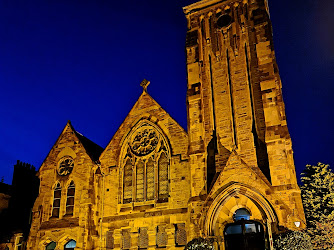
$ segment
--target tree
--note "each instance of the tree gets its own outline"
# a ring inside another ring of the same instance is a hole
[[[303,232],[297,231],[288,231],[290,232],[283,233],[275,237],[274,243],[275,249],[284,250],[301,250],[299,249],[308,250],[312,250],[313,248],[312,249],[311,239],[309,235]]]
[[[199,237],[200,238],[196,238],[187,243],[187,244],[184,249],[187,250],[214,250],[214,248],[212,242],[210,240]]]
[[[305,215],[307,222],[307,232],[311,237],[313,245],[315,249],[334,249],[334,243],[332,239],[329,235],[333,235],[334,228],[329,226],[334,218],[334,175],[327,164],[319,163],[315,166],[308,164],[302,174],[301,180],[303,184],[301,187],[301,191]]]

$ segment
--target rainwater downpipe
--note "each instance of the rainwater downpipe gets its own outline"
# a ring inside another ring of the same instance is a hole
[[[104,213],[104,204],[105,188],[105,175],[102,171],[101,172],[102,178],[102,201],[101,208],[100,225],[100,250],[102,250],[102,225]],[[100,169],[101,170],[101,165],[99,163],[98,165]]]

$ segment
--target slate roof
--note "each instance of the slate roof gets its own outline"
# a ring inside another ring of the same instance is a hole
[[[84,136],[78,132],[74,130],[76,135],[82,144],[86,151],[89,156],[90,156],[93,161],[97,161],[99,158],[104,149],[95,143]]]

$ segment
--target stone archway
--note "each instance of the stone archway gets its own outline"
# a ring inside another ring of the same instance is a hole
[[[235,211],[241,208],[247,209],[250,213],[250,220],[252,221],[261,223],[265,229],[267,249],[272,249],[271,225],[277,224],[277,217],[270,203],[260,192],[249,186],[239,183],[233,183],[224,188],[219,189],[212,197],[214,197],[211,202],[207,206],[206,212],[203,218],[202,223],[205,235],[209,237],[213,237],[219,246],[219,249],[225,249],[224,236],[224,230],[227,225],[234,222],[233,215]]]

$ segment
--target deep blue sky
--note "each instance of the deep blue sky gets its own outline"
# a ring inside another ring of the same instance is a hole
[[[32,164],[38,169],[69,119],[76,130],[103,147],[105,147],[143,90],[139,85],[144,77],[151,81],[148,91],[174,119],[186,129],[186,72],[184,48],[186,29],[186,21],[181,7],[196,1],[184,0],[142,0],[114,1],[90,0],[30,0],[0,0],[0,177],[4,176],[6,184],[11,182],[13,166],[17,159]],[[334,0],[269,0],[277,59],[283,84],[283,95],[285,103],[289,129],[293,142],[297,171],[298,175],[307,163],[315,164],[319,161],[333,165],[334,141],[333,123],[334,117]]]

